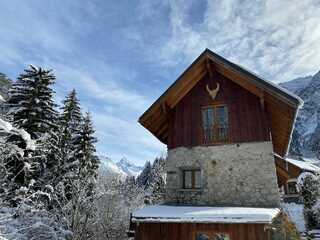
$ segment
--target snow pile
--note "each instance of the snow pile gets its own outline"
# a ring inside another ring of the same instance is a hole
[[[13,129],[12,125],[8,122],[5,121],[0,118],[0,129],[1,129],[7,133],[8,133]]]
[[[282,203],[282,207],[283,209],[290,219],[296,226],[299,232],[305,232],[306,229],[305,224],[304,216],[303,211],[303,204],[291,203]]]
[[[200,207],[182,206],[156,205],[155,206],[151,206],[138,210],[133,213],[133,221],[138,222],[186,222],[209,223],[271,223],[273,218],[277,216],[281,211],[277,208],[256,208],[234,207],[206,207],[198,206]]]
[[[11,239],[27,240],[31,239],[38,240],[43,239],[62,240],[71,235],[70,231],[65,231],[61,226],[48,217],[47,212],[37,211],[31,211],[22,215],[17,215],[17,209],[11,208],[2,207],[0,210],[0,239],[8,240]]]
[[[20,135],[25,142],[26,144],[26,149],[34,151],[36,147],[35,141],[31,139],[30,133],[29,135],[24,129],[18,129],[13,127],[12,124],[0,118],[0,130],[4,131],[6,133],[10,133],[14,132]]]

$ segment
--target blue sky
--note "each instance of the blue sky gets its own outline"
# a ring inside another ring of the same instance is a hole
[[[166,148],[146,130],[137,123],[137,119],[206,47],[274,82],[290,80],[296,77],[313,74],[320,69],[320,2],[316,0],[292,0],[288,1],[274,0],[226,0],[222,1],[208,0],[178,1],[154,0],[123,0],[119,1],[97,0],[86,1],[74,0],[61,1],[55,0],[46,1],[38,0],[2,0],[0,4],[0,70],[14,80],[29,63],[53,69],[57,79],[55,89],[58,103],[73,88],[77,89],[83,110],[91,110],[97,132],[99,153],[107,155],[116,161],[123,157],[141,165],[147,160],[153,160],[155,156],[165,153]]]

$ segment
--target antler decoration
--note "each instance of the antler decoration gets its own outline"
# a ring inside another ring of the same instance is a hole
[[[220,88],[220,84],[218,82],[216,83],[217,87],[215,89],[211,90],[208,85],[207,83],[206,88],[209,94],[214,101],[216,97],[216,95],[217,95]]]

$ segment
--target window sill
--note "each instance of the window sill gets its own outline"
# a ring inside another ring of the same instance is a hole
[[[182,192],[203,192],[203,191],[202,187],[201,189],[186,189],[180,188],[182,189],[177,189],[177,191]]]

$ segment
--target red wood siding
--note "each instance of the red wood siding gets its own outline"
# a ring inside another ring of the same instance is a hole
[[[194,240],[196,231],[197,232],[224,233],[229,234],[231,240],[269,240],[268,232],[263,229],[265,225],[261,224],[216,224],[184,223],[140,223],[136,225],[135,232],[135,240],[190,240]]]
[[[262,110],[259,98],[230,80],[215,71],[211,80],[207,74],[172,110],[169,119],[169,135],[168,148],[170,149],[181,146],[186,146],[186,147],[202,145],[201,110],[202,107],[215,104],[226,104],[228,108],[229,126],[229,143],[235,143],[257,141],[264,141],[269,140],[270,136],[266,112]],[[214,102],[206,90],[206,83],[212,89],[216,87],[216,82],[220,82],[220,90]]]

